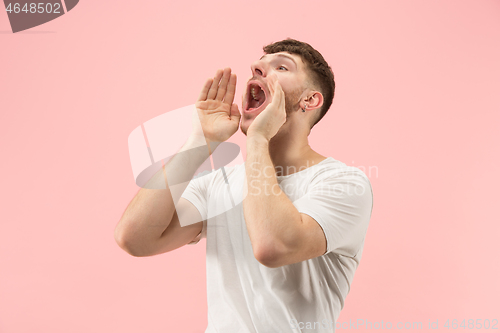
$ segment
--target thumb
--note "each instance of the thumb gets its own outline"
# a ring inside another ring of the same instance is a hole
[[[241,113],[240,112],[237,104],[233,103],[231,107],[230,114],[230,118],[233,119],[231,120],[236,119],[240,120],[238,119],[241,117]]]

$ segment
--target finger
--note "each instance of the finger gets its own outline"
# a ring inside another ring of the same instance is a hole
[[[275,103],[275,97],[274,99],[275,93],[275,82],[271,80],[271,81],[269,85],[269,89],[271,97],[271,103]]]
[[[276,74],[272,73],[268,76],[268,77],[270,84],[274,86],[277,80],[277,78]]]
[[[281,106],[280,107],[283,113],[286,114],[286,101],[285,94],[282,90]]]
[[[272,102],[271,102],[274,106],[274,108],[272,109],[281,110],[283,97],[280,91],[280,88],[277,80],[272,79],[272,81],[270,85],[270,89],[272,96]]]
[[[216,97],[218,88],[219,82],[222,76],[223,72],[221,69],[217,70],[217,71],[210,88],[207,97],[207,99],[213,99]]]
[[[213,78],[209,78],[205,83],[200,94],[198,98],[198,101],[203,101],[207,99],[208,92],[212,84],[213,80]]]
[[[277,95],[280,102],[279,104],[279,108],[280,110],[285,109],[285,96],[284,92],[281,87],[281,86],[277,80],[276,82],[277,86],[276,91],[277,89]]]
[[[235,95],[236,85],[237,79],[236,74],[231,74],[230,80],[229,81],[227,90],[226,94],[224,98],[224,102],[232,106]]]
[[[215,99],[221,101],[223,100],[227,90],[227,85],[229,81],[231,73],[231,69],[229,68],[225,68],[223,72],[222,80],[221,81],[217,91],[217,95]]]
[[[277,91],[277,87],[276,83],[278,82],[277,78],[274,73],[269,76],[270,80],[270,88],[272,88],[272,96],[276,95]]]
[[[196,108],[198,109],[202,109],[204,110],[208,108],[208,101],[197,101],[195,104]]]

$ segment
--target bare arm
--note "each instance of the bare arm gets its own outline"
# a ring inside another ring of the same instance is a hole
[[[115,230],[115,238],[120,247],[130,254],[136,256],[148,256],[173,250],[188,243],[201,231],[201,217],[197,209],[188,201],[180,197],[189,183],[185,181],[192,179],[197,169],[209,156],[208,146],[201,145],[197,148],[196,139],[191,137],[179,152],[165,166],[156,173],[144,187],[140,189],[128,206]],[[174,203],[177,202],[177,209],[185,211],[190,217],[189,223],[183,220],[184,227],[181,227]],[[167,183],[174,184],[179,183],[173,193]],[[162,238],[163,235],[170,235],[169,239]],[[171,239],[174,231],[175,229],[175,239]],[[161,244],[168,240],[170,244]],[[175,180],[186,180],[181,182]]]
[[[255,136],[247,140],[247,158],[246,163],[252,167],[246,168],[247,181],[251,188],[243,202],[244,215],[255,258],[263,265],[274,268],[299,262],[323,255],[327,249],[326,239],[321,227],[312,217],[299,212],[290,199],[279,187],[269,152],[269,141],[264,138]]]
[[[188,243],[200,233],[202,225],[201,217],[195,206],[181,196],[196,171],[220,143],[226,140],[235,133],[239,126],[240,115],[237,107],[233,102],[236,83],[236,77],[228,67],[224,71],[219,70],[214,77],[207,80],[196,103],[199,121],[192,123],[202,125],[194,128],[193,132],[181,150],[161,169],[148,181],[145,188],[141,188],[129,204],[115,229],[115,239],[119,246],[133,256],[149,256],[174,250]],[[172,185],[176,184],[174,194],[167,184]],[[178,213],[182,216],[183,227],[181,226]]]
[[[269,153],[269,143],[286,120],[285,101],[284,93],[275,75],[269,75],[271,99],[271,103],[254,119],[247,132],[247,156],[246,165],[252,166],[246,169],[248,194],[243,201],[243,208],[247,229],[251,242],[255,258],[264,265],[273,268],[295,263],[323,255],[326,251],[326,239],[321,227],[313,218],[305,214],[300,213],[285,193],[279,188],[274,166]],[[274,193],[277,187],[279,193]],[[269,187],[273,190],[268,192]]]

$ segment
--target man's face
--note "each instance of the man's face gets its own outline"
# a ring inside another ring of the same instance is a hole
[[[277,53],[264,55],[261,59],[251,64],[252,76],[247,84],[247,88],[242,97],[242,114],[240,127],[242,132],[246,135],[249,127],[255,117],[263,111],[271,101],[271,96],[269,88],[269,84],[268,75],[272,73],[276,74],[279,82],[285,94],[285,108],[287,115],[299,109],[299,103],[305,88],[306,75],[305,72],[305,65],[302,61],[300,56],[286,52],[279,52]]]

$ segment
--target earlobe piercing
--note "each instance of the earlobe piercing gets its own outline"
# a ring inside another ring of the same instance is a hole
[[[305,104],[305,106],[302,110],[302,112],[305,112],[306,107],[307,109],[307,104]]]

